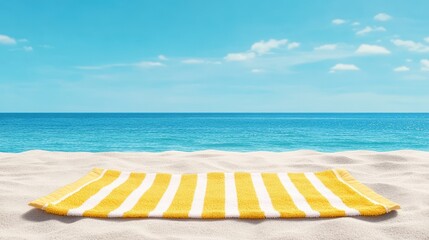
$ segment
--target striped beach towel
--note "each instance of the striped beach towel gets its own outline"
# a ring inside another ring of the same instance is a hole
[[[79,180],[35,201],[31,202],[30,205],[54,214],[72,216],[99,217],[135,217],[144,218],[148,217],[169,218],[246,218],[258,219],[265,218],[335,217],[364,215],[369,216],[381,215],[400,208],[399,205],[379,195],[353,178],[346,170],[336,169],[321,172],[293,173],[249,173],[245,172],[225,173],[218,172],[194,174],[177,174],[155,173],[123,172],[96,168]]]

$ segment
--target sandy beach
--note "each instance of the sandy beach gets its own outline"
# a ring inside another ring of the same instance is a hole
[[[335,238],[350,239],[429,239],[429,187],[429,152],[407,150],[388,152],[356,151],[329,153],[302,150],[282,153],[264,152],[241,153],[215,151],[143,153],[78,153],[31,151],[16,154],[12,153],[0,153],[0,239],[132,239],[136,238],[153,239],[304,239],[331,239]],[[229,171],[252,171],[291,172],[318,171],[333,168],[344,168],[350,171],[353,176],[382,195],[400,204],[403,209],[378,217],[353,217],[329,219],[261,220],[180,220],[150,219],[98,219],[56,216],[28,206],[28,202],[51,192],[78,179],[95,167],[132,171],[181,173],[190,172]]]

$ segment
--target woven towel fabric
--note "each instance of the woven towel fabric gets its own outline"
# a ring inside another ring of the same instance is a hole
[[[96,168],[77,181],[62,188],[46,196],[33,201],[29,205],[42,209],[49,213],[71,216],[98,217],[134,217],[145,218],[149,217],[170,218],[248,218],[256,219],[267,218],[339,217],[346,216],[377,216],[399,209],[399,205],[379,195],[353,178],[348,171],[341,169],[334,169],[320,172],[292,173],[255,173],[241,172],[229,173],[215,172],[195,174],[178,174],[156,173],[124,172]]]

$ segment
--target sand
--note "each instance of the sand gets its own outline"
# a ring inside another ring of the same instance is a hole
[[[352,239],[429,239],[429,152],[414,151],[408,150],[389,152],[353,151],[334,153],[322,153],[303,150],[283,153],[261,152],[243,153],[215,151],[144,153],[76,153],[32,151],[17,154],[7,153],[0,153],[0,239],[7,239],[154,239],[316,239],[331,239],[335,238]],[[286,171],[291,172],[316,171],[334,168],[344,168],[350,171],[353,176],[379,193],[401,205],[402,209],[379,217],[353,217],[329,219],[303,219],[287,220],[283,219],[255,220],[179,220],[153,219],[98,219],[56,216],[28,206],[28,202],[49,193],[66,184],[71,183],[90,171],[93,167],[110,168],[122,170],[181,173],[190,172],[225,171]]]

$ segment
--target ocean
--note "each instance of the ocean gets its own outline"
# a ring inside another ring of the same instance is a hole
[[[404,149],[429,150],[429,114],[425,113],[0,113],[0,152],[19,152],[36,149],[49,151],[86,152],[132,152],[145,151],[154,152],[174,150],[179,151],[193,151],[209,149],[229,151],[289,151],[303,149],[330,152],[349,150],[363,150],[386,151]]]

